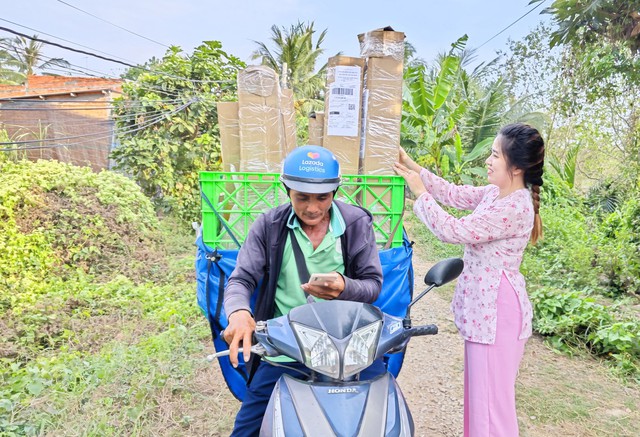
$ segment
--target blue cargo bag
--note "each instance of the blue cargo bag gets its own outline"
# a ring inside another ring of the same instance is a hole
[[[228,279],[235,267],[238,253],[238,249],[214,249],[204,243],[200,235],[196,241],[197,250],[196,263],[197,285],[197,303],[209,322],[212,333],[213,344],[217,353],[228,349],[228,345],[218,334],[229,324],[223,307],[224,289]],[[374,304],[384,312],[400,318],[406,316],[406,309],[413,295],[414,277],[412,263],[413,247],[404,233],[402,246],[380,250],[379,254],[383,273],[383,284],[381,292]],[[242,401],[245,395],[248,370],[240,354],[238,368],[233,368],[228,357],[222,357],[218,359],[226,383],[234,396]],[[388,369],[396,378],[401,370],[404,357],[404,351],[398,353],[385,355],[385,360]],[[251,304],[253,309],[257,292],[253,292]]]

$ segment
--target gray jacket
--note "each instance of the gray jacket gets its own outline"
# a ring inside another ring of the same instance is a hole
[[[239,252],[235,269],[229,278],[224,297],[224,308],[227,316],[240,309],[251,311],[250,304],[251,296],[262,279],[262,284],[257,294],[254,315],[255,320],[266,320],[274,317],[275,307],[275,293],[288,231],[286,224],[292,210],[291,204],[287,203],[270,210],[258,217],[252,226],[246,239]],[[338,299],[372,303],[378,298],[382,285],[382,271],[372,225],[373,220],[371,214],[365,209],[335,200],[334,205],[338,207],[346,225],[344,233],[341,237],[343,257],[345,268],[345,287]]]

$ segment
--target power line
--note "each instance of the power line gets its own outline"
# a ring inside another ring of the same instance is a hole
[[[55,126],[60,125],[64,127],[87,126],[103,124],[109,124],[114,121],[125,122],[142,117],[151,117],[165,112],[167,110],[156,109],[148,111],[132,112],[120,115],[113,115],[106,119],[92,119],[88,120],[78,119],[75,113],[73,118],[63,116],[55,118],[48,118],[32,119],[30,123],[25,123],[21,120],[8,119],[0,120],[0,126],[10,126],[18,128],[27,128],[44,124],[51,126]],[[48,114],[50,110],[46,110]]]
[[[77,70],[69,67],[58,68],[48,67],[48,70],[58,71],[62,72],[75,71],[87,76],[98,78],[111,78],[117,80],[121,80],[125,83],[135,83],[138,88],[153,92],[155,92],[169,96],[176,97],[180,97],[181,93],[178,91],[173,91],[159,87],[155,87],[148,85],[143,85],[131,79],[121,79],[109,77],[110,75],[103,72],[69,63],[68,66],[77,67],[81,70]],[[29,88],[30,91],[46,91],[51,90],[48,88]],[[1,42],[0,43],[0,47],[10,48],[10,46]],[[40,56],[44,59],[50,60],[55,58]],[[87,71],[98,73],[100,76],[89,73]],[[230,83],[233,81],[224,82],[220,81],[220,83]]]
[[[4,31],[36,41],[55,46],[63,49],[99,58],[108,61],[117,63],[132,68],[178,80],[182,80],[194,83],[214,83],[218,84],[229,83],[233,83],[233,80],[200,80],[177,76],[158,70],[152,70],[139,65],[132,65],[132,64],[106,57],[89,52],[77,49],[60,44],[48,41],[34,36],[30,36],[20,32],[0,26],[0,31]]]
[[[534,7],[503,29],[493,36],[476,48],[477,49],[479,49],[491,41],[511,27],[535,10],[544,4],[548,0],[543,0],[543,1],[538,4],[538,5]]]
[[[49,103],[89,103],[86,101],[69,100],[59,99],[34,100],[19,98],[4,98],[0,97],[0,105],[4,102],[25,103],[32,103],[36,104]],[[153,103],[172,103],[183,102],[185,99],[162,99],[158,100],[153,100]],[[152,106],[141,102],[132,102],[131,106]],[[114,100],[104,100],[99,103],[116,103],[121,102]]]
[[[85,129],[89,127],[100,127],[106,125],[111,125],[115,123],[124,124],[130,123],[142,117],[150,119],[165,112],[161,110],[152,110],[154,111],[133,112],[122,115],[111,115],[108,119],[92,120],[62,119],[58,118],[50,119],[51,118],[34,120],[34,122],[26,124],[25,123],[15,124],[15,120],[0,121],[0,128],[10,127],[14,129],[16,133],[24,133],[24,131],[33,131],[33,129],[44,127],[53,131],[53,133],[71,130]]]
[[[57,65],[58,68],[52,67],[47,67],[47,70],[53,70],[65,72],[74,71],[82,74],[88,76],[102,78],[112,78],[117,79],[114,75],[95,70],[85,67],[70,63],[67,60],[69,67],[65,66]],[[8,43],[0,41],[0,47],[4,47],[5,49],[9,49],[26,55],[26,49],[19,50],[15,47]],[[40,55],[41,58],[47,60],[51,60],[56,58]],[[98,74],[99,76],[90,73],[86,73],[89,71]],[[70,68],[72,67],[76,67],[78,69]]]
[[[0,18],[0,20],[32,31],[36,32],[39,34],[43,34],[53,38],[73,44],[82,47],[89,49],[93,51],[101,53],[121,59],[130,62],[134,62],[116,55],[86,46],[57,36],[26,26],[14,22],[6,19]]]
[[[89,137],[108,133],[129,134],[150,126],[159,122],[166,117],[173,115],[181,111],[197,101],[197,99],[193,99],[170,112],[160,114],[153,119],[153,122],[148,122],[135,129],[119,131],[116,129],[105,131],[60,138],[44,139],[32,140],[18,141],[0,142],[0,145],[31,144],[30,143],[44,142],[57,141]],[[25,148],[5,149],[0,149],[0,151],[25,150],[28,150],[34,147],[23,147]],[[35,147],[36,148],[44,148],[47,146],[41,146]]]
[[[132,68],[141,68],[129,63],[106,57],[90,52],[73,48],[57,43],[41,39],[35,36],[30,36],[17,31],[0,26],[0,30],[1,30],[32,40],[55,46],[63,49],[95,57],[104,60],[120,64]]]
[[[125,31],[139,37],[159,45],[166,48],[170,48],[170,46],[154,40],[139,34],[116,24],[102,18],[79,8],[66,2],[61,0],[57,0],[58,2],[70,7],[83,13],[93,17],[99,20],[109,24]]]
[[[97,110],[105,110],[112,109],[114,106],[88,106],[86,107],[71,107],[49,108],[42,107],[30,108],[6,108],[4,107],[0,108],[0,111],[23,111],[27,112],[34,111],[76,111],[80,110],[84,111]]]

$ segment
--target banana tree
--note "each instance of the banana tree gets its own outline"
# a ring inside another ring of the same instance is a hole
[[[447,170],[443,175],[448,179],[456,183],[473,184],[473,176],[486,179],[487,173],[486,168],[476,164],[478,159],[484,156],[487,156],[493,142],[493,138],[486,138],[478,143],[467,153],[464,152],[461,136],[456,131],[453,147],[447,147],[445,150],[445,156],[443,159],[443,168]]]
[[[569,188],[573,189],[575,187],[578,159],[578,155],[580,150],[580,145],[579,143],[572,146],[566,153],[562,161],[558,157],[553,155],[549,156],[548,161],[550,165],[564,183],[566,183]]]
[[[433,168],[439,175],[443,175],[449,171],[449,159],[445,153],[446,146],[454,146],[456,139],[459,135],[457,131],[457,124],[466,110],[467,103],[466,99],[458,99],[452,91],[456,82],[460,68],[460,60],[458,56],[454,55],[453,51],[441,59],[438,71],[429,72],[424,65],[408,66],[405,75],[405,83],[403,91],[403,113],[401,129],[403,147],[416,158],[419,163]],[[452,46],[457,49],[464,46],[467,37],[463,37]]]

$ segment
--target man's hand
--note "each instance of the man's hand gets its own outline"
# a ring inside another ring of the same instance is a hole
[[[230,361],[234,369],[238,364],[238,350],[241,344],[243,349],[244,362],[248,362],[250,355],[250,349],[252,345],[252,339],[256,324],[250,312],[246,310],[239,310],[232,313],[228,318],[229,324],[224,330],[224,339],[229,345],[230,356]]]
[[[302,289],[307,293],[313,296],[326,300],[331,300],[337,298],[345,288],[345,282],[343,277],[340,273],[335,281],[327,282],[321,284],[313,283],[315,284],[307,283],[301,285]]]

